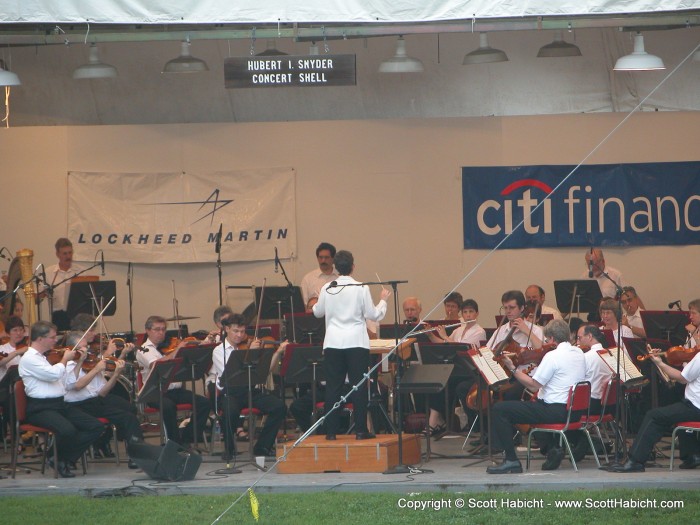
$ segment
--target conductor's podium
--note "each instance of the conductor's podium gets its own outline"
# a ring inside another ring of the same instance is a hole
[[[289,452],[288,456],[278,464],[277,471],[282,474],[291,474],[337,472],[345,473],[356,472],[384,472],[399,464],[398,447],[398,436],[394,434],[380,434],[374,439],[356,440],[354,435],[338,435],[336,441],[327,441],[324,435],[311,436],[293,450],[290,443],[278,444],[276,451],[277,458]],[[420,447],[420,435],[403,434],[403,465],[420,463],[421,454]]]

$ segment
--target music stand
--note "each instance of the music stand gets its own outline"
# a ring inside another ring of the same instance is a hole
[[[319,344],[322,343],[325,335],[325,318],[317,318],[311,313],[286,313],[284,316],[286,334],[291,334],[298,339],[293,342],[297,343]]]
[[[286,366],[283,362],[284,371],[283,380],[285,385],[288,384],[311,383],[312,403],[311,424],[315,423],[316,419],[317,391],[317,382],[325,380],[325,374],[322,366],[323,360],[323,348],[320,346],[305,346],[289,345],[285,351],[285,358]]]
[[[109,307],[103,313],[104,316],[114,316],[116,309],[116,281],[71,282],[70,289],[66,311],[69,319],[73,319],[78,313],[84,313],[95,315],[101,304],[107,304],[114,297],[115,299]],[[95,296],[98,304],[94,304],[92,290],[94,290]]]
[[[579,317],[581,313],[590,313],[598,311],[600,301],[602,297],[600,288],[597,280],[583,279],[581,280],[561,280],[553,282],[554,286],[557,306],[560,312],[568,312],[569,320],[574,310]]]
[[[226,363],[223,375],[223,384],[230,389],[234,387],[247,387],[248,393],[248,413],[252,422],[253,404],[253,385],[266,383],[274,350],[270,348],[259,348],[257,349],[239,350],[231,352]],[[253,454],[253,440],[255,429],[250,427],[249,456],[249,463],[264,472],[266,469],[256,463]],[[230,396],[230,391],[224,393]]]
[[[155,361],[142,387],[137,394],[136,401],[144,404],[149,403],[154,403],[157,398],[160,414],[161,440],[161,445],[165,443],[165,438],[166,432],[163,414],[163,402],[164,394],[167,390],[173,376],[181,364],[181,359],[175,358],[170,359]]]
[[[290,286],[270,287],[264,287],[264,291],[260,318],[265,319],[282,319],[283,314],[295,312],[304,312],[304,304],[299,286],[288,287]],[[256,307],[260,308],[260,299],[263,289],[263,287],[255,287],[255,301]]]
[[[399,395],[405,393],[412,394],[435,394],[445,389],[450,376],[454,368],[454,364],[435,364],[427,365],[413,365],[405,371],[400,384],[396,387]],[[426,423],[426,461],[430,461],[431,453],[429,427]],[[426,409],[426,418],[429,413],[429,397],[426,395],[425,399]],[[400,431],[398,434],[399,443],[403,439]],[[403,464],[401,454],[398,459],[399,465]],[[425,469],[423,472],[432,472]]]
[[[194,447],[197,448],[198,442],[198,432],[196,402],[195,381],[199,379],[208,372],[212,365],[212,354],[213,350],[217,345],[215,342],[208,344],[197,344],[185,346],[181,348],[177,351],[176,358],[182,360],[181,366],[177,369],[172,378],[171,382],[191,382],[192,406],[192,419],[193,439]]]
[[[674,310],[664,311],[656,311],[642,310],[640,314],[647,338],[663,340],[670,342],[671,346],[682,345],[686,342],[687,334],[685,327],[689,322],[689,318],[687,312]]]

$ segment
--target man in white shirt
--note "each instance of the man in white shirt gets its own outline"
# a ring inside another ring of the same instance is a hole
[[[224,373],[231,354],[238,351],[245,353],[245,350],[239,350],[239,346],[247,337],[245,320],[241,314],[231,314],[221,320],[225,333],[225,341],[217,346],[212,353],[212,364],[211,373],[215,376],[215,381],[210,387],[210,391],[214,387],[224,395],[219,400],[218,406],[223,415],[223,430],[225,441],[225,451],[223,459],[228,460],[236,454],[233,432],[237,425],[241,410],[248,407],[248,394],[249,390],[247,386],[227,386]],[[286,408],[284,404],[279,398],[253,386],[252,395],[252,406],[267,416],[259,437],[255,443],[253,452],[257,456],[275,456],[275,440],[286,414]],[[251,349],[260,347],[260,341],[255,341],[250,344]]]
[[[174,382],[169,385],[168,390],[164,395],[163,404],[161,411],[168,438],[184,445],[194,442],[193,428],[193,417],[181,433],[177,423],[177,404],[192,404],[192,393],[184,388],[180,382]],[[145,323],[145,328],[147,339],[137,351],[136,358],[143,370],[144,380],[156,361],[172,359],[177,355],[177,349],[165,356],[159,351],[158,346],[165,342],[166,322],[162,316],[150,316]],[[209,399],[200,395],[195,395],[195,407],[197,423],[197,441],[203,441],[203,431],[209,415],[210,407]],[[159,403],[147,403],[157,407]]]
[[[634,287],[628,286],[623,288],[623,293],[621,298],[621,302],[624,312],[621,323],[625,326],[629,327],[636,338],[647,338],[640,313],[643,309],[638,296]]]
[[[616,298],[618,291],[618,287],[622,289],[623,285],[622,273],[613,267],[607,266],[605,260],[602,249],[598,248],[592,248],[585,253],[586,269],[582,274],[582,279],[591,278],[597,281],[600,289],[602,297],[607,297]],[[606,273],[608,277],[602,274]]]
[[[522,465],[518,459],[513,441],[514,424],[551,423],[562,423],[566,421],[567,415],[566,405],[570,388],[585,379],[586,369],[584,353],[569,342],[570,334],[568,325],[562,320],[553,320],[544,327],[544,339],[556,342],[558,347],[545,355],[532,377],[515,368],[511,360],[505,356],[502,363],[524,387],[532,391],[539,391],[537,401],[503,401],[495,404],[491,411],[493,446],[504,451],[505,458],[502,464],[486,468],[488,474],[522,473]],[[564,456],[563,450],[557,446],[553,446],[552,434],[540,434],[545,438],[537,440],[548,450],[547,459],[542,466],[542,470],[553,470],[558,468]]]
[[[609,471],[622,473],[637,472],[645,472],[644,464],[658,441],[677,423],[688,421],[700,421],[700,354],[696,354],[690,362],[681,371],[665,363],[659,356],[655,355],[652,359],[671,379],[686,385],[685,392],[685,399],[676,403],[650,410],[646,414],[637,434],[636,438],[628,452],[628,460],[623,464],[616,464],[610,467]],[[679,468],[683,469],[694,469],[700,465],[700,446],[695,433],[678,432],[677,436],[679,441],[680,457],[683,461]]]
[[[533,285],[528,286],[525,292],[525,298],[528,303],[536,303],[538,306],[538,315],[552,315],[554,319],[562,319],[562,316],[558,309],[545,305],[545,292],[543,288],[538,285],[533,284]],[[540,322],[537,324],[545,324]]]
[[[58,450],[58,463],[56,467],[60,476],[66,478],[75,476],[70,469],[70,465],[78,460],[86,449],[103,433],[104,427],[100,421],[77,408],[71,406],[64,402],[66,363],[77,358],[78,352],[66,349],[60,362],[54,365],[50,364],[44,355],[54,347],[57,338],[55,325],[46,321],[39,321],[31,327],[31,345],[20,360],[19,367],[19,374],[23,381],[27,397],[26,422],[32,424],[50,429],[55,433]]]
[[[73,263],[73,246],[71,241],[66,238],[60,238],[55,242],[56,256],[58,259],[58,263],[47,268],[46,273],[47,285],[51,286],[51,291],[46,293],[50,294],[50,300],[49,302],[52,306],[52,321],[56,325],[58,330],[65,331],[69,329],[70,319],[68,318],[67,309],[71,283],[70,278],[84,270],[82,266]]]
[[[300,285],[304,305],[308,307],[310,299],[318,298],[321,288],[324,284],[332,282],[338,277],[338,273],[334,268],[334,260],[336,253],[336,249],[331,243],[321,242],[316,250],[316,255],[319,268],[311,271],[304,276]]]
[[[336,254],[335,261],[336,269],[340,275],[337,279],[337,286],[324,285],[319,296],[319,301],[313,306],[313,313],[318,318],[325,317],[326,330],[324,341],[324,368],[327,383],[325,405],[327,440],[335,440],[339,422],[339,410],[331,412],[331,408],[340,398],[346,374],[352,386],[358,384],[368,370],[369,360],[369,339],[366,320],[380,321],[385,316],[387,307],[386,299],[392,294],[388,289],[382,289],[379,302],[375,307],[368,287],[362,285],[350,276],[354,269],[354,258],[350,252],[342,250]],[[367,385],[363,383],[352,396],[356,433],[356,439],[371,439],[376,436],[368,431],[366,421],[368,397]]]

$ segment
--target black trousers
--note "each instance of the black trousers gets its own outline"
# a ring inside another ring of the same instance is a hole
[[[639,463],[644,463],[649,456],[654,446],[673,425],[685,421],[700,421],[700,410],[687,400],[683,400],[674,404],[650,410],[645,416],[638,431],[637,436],[629,451],[630,458]],[[694,433],[678,432],[680,455],[682,460],[700,451],[700,447]]]
[[[259,437],[254,446],[254,454],[259,455],[267,455],[274,452],[275,441],[279,430],[286,415],[286,408],[282,400],[273,395],[255,388],[252,393],[252,406],[263,414],[267,416]],[[225,390],[218,400],[218,408],[223,417],[223,428],[226,450],[233,454],[235,450],[233,435],[237,429],[241,410],[248,407],[248,389],[244,387],[233,387],[228,390],[228,397]],[[251,446],[253,446],[254,431],[251,427],[249,434]],[[211,384],[209,394],[213,395],[215,385]]]
[[[346,374],[352,386],[357,384],[367,372],[369,363],[369,348],[347,348],[343,349],[325,348],[324,353],[324,371],[326,375],[326,397],[324,409],[326,415],[326,424],[327,434],[336,434],[340,423],[340,411],[336,410],[329,414],[333,406],[340,398],[344,388]],[[350,398],[354,406],[354,418],[356,432],[367,432],[368,385],[365,381]]]
[[[173,440],[181,444],[187,444],[193,442],[194,438],[192,430],[193,424],[192,418],[181,434],[178,427],[177,420],[177,404],[192,404],[192,392],[183,388],[169,389],[164,395],[162,415],[168,438]],[[199,443],[203,441],[203,431],[207,422],[210,410],[210,404],[208,399],[200,395],[195,395],[195,407],[192,408],[196,412],[197,424],[197,434]],[[148,403],[148,405],[158,408],[158,403]]]
[[[27,397],[26,422],[32,424],[50,429],[54,432],[58,449],[58,460],[66,462],[76,462],[90,445],[104,432],[104,425],[94,417],[73,406],[65,403],[63,397],[58,398],[38,399]]]
[[[553,423],[562,423],[566,421],[567,415],[566,405],[556,403],[548,404],[540,400],[534,402],[526,401],[504,401],[495,404],[491,410],[492,430],[492,447],[504,450],[506,460],[513,461],[518,459],[513,441],[514,429],[514,424]],[[546,447],[554,436],[548,433],[537,434],[539,444]]]
[[[88,414],[100,418],[104,418],[117,427],[118,436],[130,442],[143,440],[143,434],[138,420],[136,416],[132,411],[130,403],[121,397],[110,394],[103,397],[99,396],[85,400],[73,403],[69,403],[69,405],[76,407]]]

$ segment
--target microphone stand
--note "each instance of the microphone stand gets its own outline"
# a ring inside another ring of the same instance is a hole
[[[618,381],[617,385],[616,421],[621,422],[620,433],[616,432],[615,441],[615,454],[618,455],[620,450],[626,450],[625,441],[626,431],[627,427],[626,420],[622,418],[622,407],[624,403],[622,393],[623,388],[622,381]],[[621,318],[622,312],[622,306],[621,302],[623,290],[609,275],[595,263],[592,265],[601,272],[601,275],[615,285],[616,291],[617,310]],[[623,354],[622,347],[621,323],[618,319],[617,334],[617,360],[616,375],[620,379],[620,368],[621,358]],[[625,413],[625,418],[628,416]]]
[[[133,274],[133,267],[131,262],[129,261],[127,271],[127,279],[128,295],[129,315],[130,331],[133,337],[134,332],[133,321],[133,290],[132,286]]]
[[[222,236],[222,224],[217,234],[217,238],[215,246],[215,250],[217,254],[217,267],[218,279],[219,301],[219,306],[223,306],[223,297],[222,274],[221,247]]]
[[[290,306],[292,333],[292,341],[296,342],[296,324],[293,315],[295,311],[294,309],[293,296],[293,285],[288,277],[284,267],[281,260],[278,258],[278,263],[284,278],[287,283],[288,290],[290,302]],[[282,320],[281,309],[279,309],[278,313],[280,325],[280,333],[282,333],[283,324]],[[284,336],[279,338],[283,340]],[[284,334],[287,336],[289,334]]]
[[[237,456],[238,450],[234,456],[229,449],[227,435],[230,436],[234,444],[234,449],[237,449],[236,434],[236,428],[237,422],[234,424],[230,417],[230,407],[228,377],[226,373],[226,368],[228,361],[228,356],[226,352],[226,345],[227,343],[226,332],[222,324],[220,335],[220,339],[223,355],[223,371],[224,383],[223,387],[224,399],[224,423],[227,433],[224,437],[224,450],[228,457],[233,457],[233,465],[227,460],[226,468],[214,471],[217,474],[237,474],[243,472],[236,467]],[[249,446],[253,447],[253,442],[252,437],[254,432],[252,429],[249,433]],[[218,386],[218,377],[214,384],[215,400]],[[231,351],[236,351],[235,348]]]

